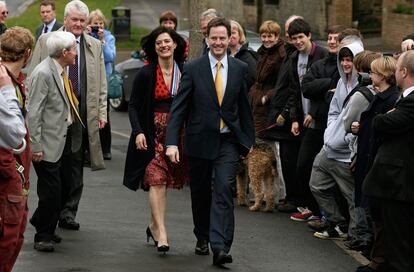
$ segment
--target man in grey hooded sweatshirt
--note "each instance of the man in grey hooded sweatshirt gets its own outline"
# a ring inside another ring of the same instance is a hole
[[[343,45],[338,54],[338,67],[341,78],[338,82],[331,101],[328,116],[327,127],[324,134],[324,144],[320,152],[315,158],[310,180],[310,189],[318,203],[326,218],[329,226],[328,229],[322,232],[316,232],[313,236],[323,239],[341,239],[346,238],[346,220],[340,212],[333,192],[336,185],[347,201],[350,215],[349,231],[348,232],[349,236],[353,236],[355,222],[354,217],[354,203],[353,199],[354,189],[354,179],[350,169],[351,155],[349,144],[355,136],[345,131],[343,123],[343,107],[345,100],[348,95],[358,84],[358,79],[357,72],[353,64],[353,59],[356,55],[364,50],[361,40],[356,37],[347,41],[347,45]]]

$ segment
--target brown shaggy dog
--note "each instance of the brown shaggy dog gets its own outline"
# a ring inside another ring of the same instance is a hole
[[[266,202],[265,212],[272,212],[274,208],[274,201],[275,197],[274,188],[274,180],[277,175],[276,166],[276,160],[273,149],[266,143],[259,143],[254,145],[253,150],[245,161],[246,167],[246,171],[239,171],[237,178],[237,197],[238,205],[242,206],[246,205],[246,184],[247,182],[246,173],[250,180],[255,197],[255,203],[249,209],[252,211],[258,211],[261,207],[263,199],[264,198]],[[265,193],[263,193],[263,183],[265,188]]]

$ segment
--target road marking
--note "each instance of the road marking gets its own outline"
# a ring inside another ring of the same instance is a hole
[[[127,135],[123,133],[116,131],[112,130],[111,133],[128,139],[130,138],[130,135]]]

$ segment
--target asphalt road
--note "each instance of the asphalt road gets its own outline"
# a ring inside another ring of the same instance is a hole
[[[146,243],[145,230],[149,221],[147,195],[144,191],[133,192],[122,186],[122,178],[129,131],[129,121],[126,113],[111,112],[111,120],[113,128],[113,145],[112,149],[113,159],[107,162],[107,170],[92,172],[86,167],[84,180],[85,186],[77,218],[81,225],[80,231],[70,231],[57,229],[57,233],[63,238],[62,244],[56,245],[56,251],[52,253],[39,253],[33,249],[34,228],[29,224],[26,231],[25,242],[13,272],[84,272],[89,271],[110,272],[149,271],[153,272],[164,271],[216,271],[219,270],[212,265],[212,256],[196,256],[194,252],[195,238],[192,232],[192,221],[189,188],[168,191],[168,208],[167,225],[171,249],[166,256],[160,256],[153,245]],[[353,271],[360,264],[332,241],[324,241],[314,238],[304,223],[289,221],[289,215],[276,212],[275,213],[251,212],[246,208],[236,207],[236,227],[235,240],[231,252],[235,262],[228,266],[232,271],[249,272],[291,271],[322,272],[326,271],[347,272]],[[34,211],[37,205],[35,174],[32,170],[31,179],[32,183],[29,204],[30,214]]]

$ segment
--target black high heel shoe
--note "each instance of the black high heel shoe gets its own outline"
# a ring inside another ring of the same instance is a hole
[[[161,253],[164,253],[164,256],[169,250],[169,246],[167,245],[160,245],[162,246],[157,246],[157,251]]]
[[[152,238],[153,242],[154,240],[154,245],[156,246],[158,245],[158,241],[155,240],[153,235],[149,227],[149,225],[146,230],[147,239],[147,243],[149,243],[149,238]]]

